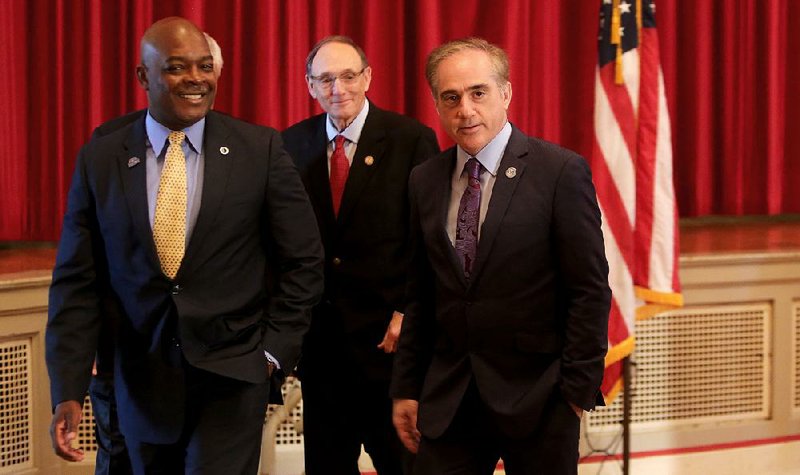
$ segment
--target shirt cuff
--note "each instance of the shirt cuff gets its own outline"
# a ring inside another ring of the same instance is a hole
[[[276,368],[280,370],[281,366],[277,359],[273,357],[270,353],[265,350],[264,353],[269,362],[273,364]]]

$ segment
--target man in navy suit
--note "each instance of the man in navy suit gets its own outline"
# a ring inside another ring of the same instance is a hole
[[[404,444],[417,454],[415,474],[491,474],[501,456],[508,474],[576,474],[577,468],[580,416],[602,401],[599,389],[603,373],[610,295],[599,211],[589,169],[582,157],[560,147],[525,135],[508,122],[507,111],[512,95],[507,56],[503,50],[480,39],[471,38],[443,44],[429,55],[426,74],[442,124],[457,145],[414,169],[410,179],[412,254],[408,304],[393,372],[394,423]]]
[[[148,94],[148,114],[86,144],[78,156],[51,287],[46,352],[54,411],[51,433],[56,454],[68,460],[81,460],[82,451],[72,448],[104,315],[118,315],[114,361],[114,383],[120,423],[135,473],[255,473],[258,465],[261,428],[270,391],[279,387],[282,377],[296,364],[312,308],[322,291],[322,251],[312,207],[277,132],[210,111],[216,88],[213,60],[202,32],[185,19],[172,17],[154,23],[142,38],[142,60],[136,75]],[[185,195],[185,219],[176,224],[185,235],[176,269],[170,270],[153,235],[160,190],[174,185],[159,182],[168,156],[178,147],[185,162],[185,184],[178,190]],[[166,141],[167,135],[183,138],[176,143]]]
[[[346,36],[330,36],[320,41],[309,53],[306,63],[306,79],[309,92],[326,112],[297,123],[283,132],[284,141],[300,172],[314,208],[326,253],[325,296],[313,312],[311,327],[304,343],[300,369],[304,406],[305,466],[307,475],[358,475],[358,458],[363,444],[379,475],[401,474],[402,447],[392,427],[388,389],[393,355],[403,319],[405,286],[408,258],[408,177],[412,168],[439,151],[434,132],[413,119],[380,108],[366,98],[373,74],[363,50]],[[346,174],[336,188],[336,142],[342,142],[341,165]]]

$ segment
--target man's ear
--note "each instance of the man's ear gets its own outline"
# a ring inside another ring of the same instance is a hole
[[[502,93],[504,105],[507,111],[512,97],[512,89],[511,82],[507,82],[504,88],[502,88],[503,92]]]
[[[310,94],[312,98],[317,99],[316,92],[313,86],[312,80],[309,75],[305,75],[305,78],[309,93]]]
[[[139,83],[142,88],[147,91],[149,90],[149,81],[147,75],[147,68],[142,64],[136,66],[136,76]]]

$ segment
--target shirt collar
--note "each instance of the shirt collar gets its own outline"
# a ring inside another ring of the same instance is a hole
[[[166,144],[168,136],[171,130],[164,126],[154,119],[148,110],[145,121],[146,130],[147,136],[156,157],[161,156],[163,149]],[[205,123],[206,118],[204,116],[201,120],[182,130],[186,135],[186,140],[192,149],[199,154],[202,149]]]
[[[475,157],[487,171],[496,176],[502,157],[506,148],[512,132],[512,127],[507,121],[500,131]],[[471,156],[459,146],[457,146],[457,170],[463,170],[465,163]]]
[[[337,130],[329,116],[327,116],[326,127],[328,142],[334,140],[336,136],[342,134],[349,142],[358,143],[362,131],[368,114],[369,106],[369,101],[365,100],[362,109],[352,122],[342,131]]]

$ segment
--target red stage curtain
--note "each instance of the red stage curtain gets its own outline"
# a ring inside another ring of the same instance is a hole
[[[105,120],[147,105],[134,77],[139,37],[153,20],[171,15],[187,16],[215,37],[221,45],[226,59],[215,108],[245,119],[281,129],[320,110],[308,96],[303,79],[305,55],[318,38],[334,33],[347,34],[363,45],[374,69],[370,98],[381,107],[407,113],[438,129],[438,121],[423,74],[425,54],[442,41],[470,35],[481,36],[506,48],[511,58],[514,91],[510,119],[524,131],[562,144],[587,156],[591,152],[594,75],[599,0],[392,0],[1,0],[0,5],[0,63],[7,68],[0,94],[0,148],[0,240],[56,240],[76,154],[95,126]],[[795,46],[800,44],[800,2],[788,0],[657,0],[657,17],[675,150],[675,184],[681,216],[800,213],[800,195],[791,191],[800,177],[800,61]],[[442,145],[450,145],[440,130]]]

